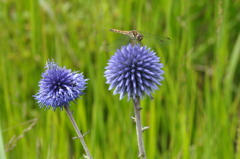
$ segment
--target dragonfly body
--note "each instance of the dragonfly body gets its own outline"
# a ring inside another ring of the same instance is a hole
[[[160,44],[164,44],[168,43],[171,39],[166,37],[156,36],[151,34],[145,33],[138,31],[134,30],[126,31],[115,29],[110,29],[109,31],[117,33],[122,34],[124,38],[121,38],[120,44],[118,41],[114,41],[117,42],[118,42],[116,46],[118,46],[115,48],[119,48],[121,46],[126,45],[130,43],[130,44],[134,45],[138,44],[143,45],[142,41],[144,36],[144,39],[148,39],[143,41],[145,42],[143,43],[146,45],[145,43],[149,43],[150,45],[151,41],[157,42],[155,43]]]
[[[139,44],[142,45],[142,42],[141,42],[143,38],[143,35],[137,31],[136,30],[126,31],[119,30],[115,29],[110,29],[109,31],[115,32],[121,34],[128,36],[130,38],[129,43],[131,43],[133,45]]]

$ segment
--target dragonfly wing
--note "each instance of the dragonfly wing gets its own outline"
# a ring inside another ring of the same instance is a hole
[[[110,51],[114,50],[119,49],[123,46],[128,44],[130,41],[130,37],[129,37],[125,35],[119,35],[121,36],[108,44],[108,50]]]
[[[170,38],[161,36],[158,36],[151,34],[143,32],[139,32],[143,35],[143,43],[147,42],[145,43],[152,42],[150,43],[154,42],[152,43],[164,44],[162,45],[168,44],[171,40]]]

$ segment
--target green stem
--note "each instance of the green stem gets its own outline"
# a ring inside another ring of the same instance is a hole
[[[141,159],[145,159],[147,158],[146,155],[145,151],[143,138],[142,133],[142,128],[141,117],[140,110],[141,112],[140,102],[139,98],[135,98],[137,99],[133,99],[134,105],[135,118],[136,124],[136,130],[138,145],[139,155],[137,156]]]
[[[64,106],[65,109],[70,120],[71,120],[71,124],[72,123],[77,134],[79,139],[80,139],[82,145],[86,153],[86,155],[87,159],[93,159],[91,155],[85,142],[83,137],[84,137],[80,131],[77,125],[75,120],[72,115],[71,111],[69,110],[68,106]]]

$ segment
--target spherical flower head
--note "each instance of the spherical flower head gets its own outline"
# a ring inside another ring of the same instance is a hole
[[[105,75],[108,84],[110,84],[109,91],[115,87],[114,94],[120,94],[120,99],[122,99],[127,93],[128,99],[133,98],[133,99],[138,98],[142,98],[146,94],[151,97],[151,93],[159,87],[156,85],[161,85],[161,81],[165,78],[162,76],[164,72],[162,69],[163,65],[160,61],[160,58],[156,54],[156,53],[145,46],[134,45],[128,44],[130,45],[123,46],[115,52],[115,53],[108,62],[108,66],[106,68]]]
[[[84,91],[86,87],[86,83],[87,79],[86,78],[85,80],[83,75],[78,73],[79,72],[73,72],[69,69],[67,69],[64,67],[60,67],[55,63],[52,61],[48,61],[45,67],[46,71],[42,74],[42,78],[39,83],[40,90],[39,91],[34,97],[39,105],[40,108],[48,108],[52,107],[53,109],[54,110],[59,107],[62,109],[64,105],[69,106],[69,102],[74,101],[85,93],[82,92]]]

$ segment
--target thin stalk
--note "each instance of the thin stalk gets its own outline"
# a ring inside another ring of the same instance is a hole
[[[140,99],[138,98],[134,99],[133,98],[134,106],[135,118],[136,126],[136,130],[138,145],[139,155],[137,156],[141,159],[145,159],[147,158],[146,155],[145,151],[143,138],[142,135],[142,128],[141,117],[140,113],[141,109],[140,104]]]
[[[89,159],[93,159],[87,146],[84,140],[84,137],[80,131],[77,125],[75,120],[72,115],[71,111],[69,110],[68,106],[64,106],[65,109],[70,120],[71,120],[71,124],[72,123],[77,134],[79,139],[80,139],[82,145],[86,153],[86,158]]]

